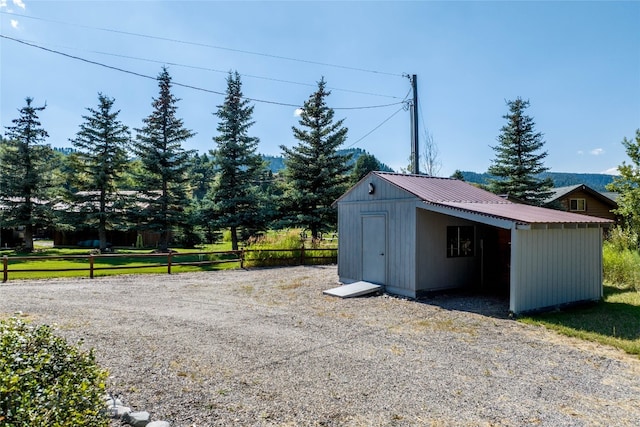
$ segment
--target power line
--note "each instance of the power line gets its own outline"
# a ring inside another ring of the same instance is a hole
[[[132,36],[183,44],[241,53],[277,59],[330,67],[355,71],[365,72],[375,74],[386,75],[398,77],[402,77],[402,74],[379,71],[361,68],[301,59],[239,49],[231,48],[203,43],[186,41],[177,39],[150,35],[99,27],[94,27],[38,17],[24,15],[11,12],[1,11],[0,13],[6,14],[23,18],[38,20],[72,26]]]
[[[148,79],[157,80],[155,77],[113,66],[72,55],[21,40],[0,34],[0,38],[8,39],[16,42],[22,44],[52,53],[91,64]],[[333,110],[350,110],[365,109],[382,108],[401,104],[405,101],[398,102],[381,105],[364,106],[354,107],[332,107]],[[294,104],[247,97],[242,97],[249,101],[290,107],[301,108],[301,104]],[[226,96],[225,93],[187,84],[180,83],[172,81],[173,85],[209,93]]]
[[[205,71],[227,74],[229,71],[221,70],[205,67],[184,64],[167,61],[163,61],[126,55],[100,51],[83,49],[66,46],[51,44],[49,46],[86,52],[109,56],[146,62],[155,63]],[[303,86],[314,87],[315,85],[308,83],[273,78],[240,73],[242,77],[246,77],[283,83],[292,84]],[[328,87],[329,90],[382,97],[396,99],[401,99],[399,96],[387,95],[369,92],[338,88],[332,87]],[[37,43],[33,41],[21,40],[30,43]]]
[[[396,111],[391,115],[374,128],[366,134],[356,141],[345,148],[350,148],[352,147],[367,137],[383,125],[401,111],[405,109],[404,104],[403,107],[402,107]]]

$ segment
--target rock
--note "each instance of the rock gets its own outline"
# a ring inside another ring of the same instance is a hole
[[[170,423],[166,421],[154,421],[146,425],[146,427],[170,427]]]
[[[119,399],[117,398],[113,398],[109,397],[109,398],[105,400],[105,404],[107,407],[120,406],[124,406],[123,402]]]
[[[122,418],[128,414],[131,413],[131,408],[121,405],[114,405],[116,406],[111,406],[107,407],[107,413],[109,417],[117,419],[121,419]]]
[[[122,417],[122,422],[130,425],[133,427],[145,427],[149,424],[150,418],[150,414],[145,411],[141,411],[137,412],[130,412],[126,414]]]

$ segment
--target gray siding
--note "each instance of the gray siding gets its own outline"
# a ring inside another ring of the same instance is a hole
[[[579,228],[573,229],[512,230],[512,250],[510,308],[515,313],[549,307],[577,301],[596,300],[602,296],[602,231],[598,228]]]
[[[415,296],[415,256],[416,198],[411,194],[373,176],[349,191],[338,203],[338,232],[339,239],[338,274],[341,282],[346,283],[362,280],[362,215],[383,214],[387,219],[386,226],[387,250],[386,254],[387,280],[386,286],[388,291],[409,296]],[[374,183],[375,189],[374,194],[368,194],[368,182]]]
[[[469,286],[478,280],[477,257],[468,257],[448,258],[446,253],[447,239],[446,233],[448,226],[474,226],[478,224],[466,220],[427,211],[423,209],[418,209],[417,216],[417,291],[428,291]],[[477,237],[475,242],[477,255]]]

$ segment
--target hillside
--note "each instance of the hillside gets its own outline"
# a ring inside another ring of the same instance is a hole
[[[596,191],[606,191],[606,185],[614,180],[614,175],[587,173],[574,173],[552,172],[546,172],[540,175],[540,178],[550,177],[553,181],[555,187],[560,187],[584,184]],[[467,171],[462,172],[465,181],[472,183],[487,184],[491,176],[487,173],[478,173]]]
[[[268,166],[273,173],[276,173],[283,169],[284,169],[284,159],[282,156],[278,156],[262,155],[264,161],[267,162]],[[362,149],[358,148],[351,148],[347,149],[338,150],[338,154],[343,155],[348,154],[352,154],[351,161],[350,159],[349,165],[353,165],[360,155],[369,154],[368,152]],[[381,165],[380,170],[390,172],[394,171],[387,165],[383,163],[378,160]]]

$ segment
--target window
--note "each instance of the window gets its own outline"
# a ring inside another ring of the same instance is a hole
[[[447,229],[447,257],[467,257],[474,256],[474,226],[449,226]]]
[[[570,199],[569,202],[569,210],[572,211],[585,211],[586,209],[586,199]]]

